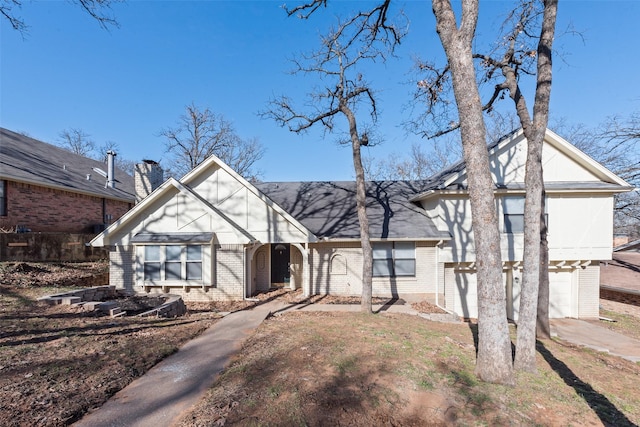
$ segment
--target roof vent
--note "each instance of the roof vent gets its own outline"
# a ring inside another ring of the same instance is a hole
[[[112,150],[108,150],[107,153],[107,188],[115,188],[116,184],[115,183],[115,159],[116,153]]]

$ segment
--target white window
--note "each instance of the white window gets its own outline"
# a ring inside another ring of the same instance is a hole
[[[415,242],[377,242],[373,244],[373,276],[380,277],[415,276],[416,265],[415,254]]]
[[[503,231],[506,233],[524,233],[524,209],[525,199],[522,195],[517,197],[504,197],[503,201],[504,219],[504,227]]]
[[[144,281],[202,280],[202,245],[146,245],[144,248]]]
[[[524,220],[525,198],[524,196],[508,196],[503,198],[504,225],[503,230],[504,233],[508,233],[515,234],[524,232]],[[545,203],[545,221],[548,225],[548,220],[547,207],[548,203]]]

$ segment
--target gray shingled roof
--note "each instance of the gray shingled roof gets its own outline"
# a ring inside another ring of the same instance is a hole
[[[289,213],[319,238],[350,239],[360,239],[359,224],[357,216],[355,197],[355,182],[270,182],[256,184],[256,187]],[[421,191],[425,185],[425,181],[376,181],[367,183],[367,212],[370,223],[370,238],[403,239],[450,239],[449,233],[439,231],[419,206],[409,201],[410,197]]]
[[[5,129],[0,127],[0,178],[85,194],[130,202],[135,202],[133,177],[116,168],[115,174],[116,188],[106,188],[106,179],[94,171],[94,167],[106,171],[107,167],[105,163],[74,154],[66,150]],[[90,173],[91,179],[86,178]]]

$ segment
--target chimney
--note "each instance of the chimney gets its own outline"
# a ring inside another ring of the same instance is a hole
[[[164,182],[164,175],[162,169],[158,163],[152,160],[143,160],[143,162],[135,165],[134,178],[135,185],[136,203],[139,202],[152,192]]]
[[[116,153],[110,149],[107,153],[107,188],[115,188],[115,164],[114,166]]]

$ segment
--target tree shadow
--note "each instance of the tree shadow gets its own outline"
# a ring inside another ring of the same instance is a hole
[[[596,414],[605,426],[638,426],[631,421],[605,396],[597,391],[589,384],[580,379],[565,363],[555,357],[545,346],[542,342],[537,341],[536,346],[538,351],[544,358],[550,366],[563,380],[566,384],[574,389],[578,396],[582,397],[589,406]]]

